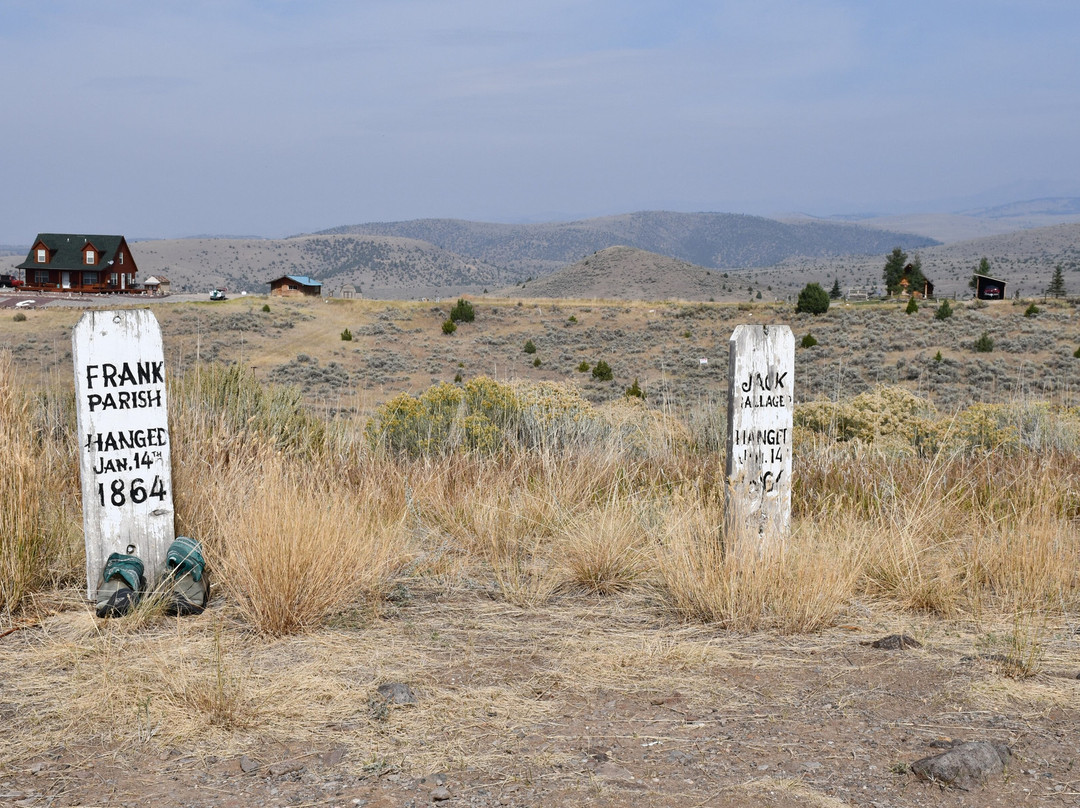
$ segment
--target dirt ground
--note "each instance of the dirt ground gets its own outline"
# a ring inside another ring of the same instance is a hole
[[[418,806],[440,803],[449,806],[950,806],[1080,805],[1080,639],[1066,623],[1038,627],[1042,670],[1029,678],[1011,678],[991,648],[1001,626],[854,609],[845,624],[812,636],[742,635],[674,620],[645,596],[564,597],[542,607],[520,608],[499,600],[487,585],[445,587],[429,580],[398,586],[394,599],[375,613],[365,606],[308,635],[274,640],[255,637],[219,601],[201,617],[96,620],[74,592],[64,593],[0,639],[0,804],[26,806]],[[946,740],[1004,741],[1014,751],[1011,765],[980,788],[965,791],[919,780],[910,771],[911,762],[940,751]],[[898,631],[919,639],[921,647],[887,651],[867,643]]]

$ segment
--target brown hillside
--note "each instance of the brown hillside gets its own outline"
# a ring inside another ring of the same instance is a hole
[[[539,298],[657,300],[674,299],[697,300],[719,299],[725,294],[725,272],[709,269],[666,256],[627,246],[615,246],[597,252],[552,274],[506,289],[499,293],[504,296]]]
[[[480,291],[483,287],[502,285],[507,280],[498,269],[482,261],[460,256],[438,247],[414,239],[380,236],[306,236],[283,239],[184,239],[138,242],[132,246],[142,276],[163,274],[171,280],[173,291],[199,292],[215,286],[258,293],[267,291],[267,281],[288,274],[305,275],[322,282],[325,294],[338,295],[343,284],[352,284],[360,295],[372,298],[419,298],[464,291]]]

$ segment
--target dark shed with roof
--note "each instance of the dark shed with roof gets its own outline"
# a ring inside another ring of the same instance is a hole
[[[977,299],[988,300],[1000,300],[1005,299],[1006,293],[1006,281],[995,279],[984,275],[976,274],[974,277],[976,281],[975,296]]]

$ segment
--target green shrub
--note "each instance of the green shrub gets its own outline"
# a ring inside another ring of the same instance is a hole
[[[567,323],[578,323],[577,319],[575,315],[571,315],[568,319]]]
[[[917,313],[919,308],[915,297],[913,295],[910,299],[905,309],[905,313],[911,315],[909,314]]]
[[[1024,312],[1024,317],[1033,317],[1039,314],[1040,310],[1033,301],[1026,309]]]
[[[23,322],[27,320],[27,317],[25,313],[20,311],[15,313],[12,318],[14,322]]]
[[[578,372],[584,373],[589,371],[591,367],[590,363],[584,360],[578,364],[577,368],[576,368]]]
[[[802,348],[811,348],[818,345],[818,340],[810,333],[809,333],[803,337],[800,343]]]
[[[633,384],[626,390],[625,395],[626,397],[631,398],[635,397],[644,400],[646,397],[639,384],[639,380],[635,377]]]
[[[450,312],[450,320],[454,322],[473,322],[475,318],[475,312],[471,303],[463,298],[460,298]]]
[[[541,359],[539,358],[534,358],[533,362],[532,363],[534,367],[540,367],[542,363]]]
[[[442,332],[447,335],[451,335],[457,330],[457,326],[453,319],[446,319],[442,324]]]
[[[830,304],[828,293],[817,283],[808,283],[799,294],[796,309],[797,313],[823,314],[827,312]]]
[[[941,362],[943,359],[943,357],[940,350],[939,349],[933,358],[935,362]]]
[[[974,344],[974,351],[980,353],[989,353],[993,351],[994,347],[994,340],[989,336],[988,332],[984,331]]]
[[[457,374],[456,372],[454,379],[454,383],[460,383],[463,381],[463,377],[461,373],[459,371]]]
[[[940,320],[945,320],[952,316],[953,310],[948,300],[946,299],[941,303],[935,312],[935,319]]]
[[[1080,358],[1080,348],[1079,346],[1073,354],[1074,358]]]
[[[353,337],[351,332],[347,327],[341,333],[340,337],[342,341],[352,341]]]
[[[524,353],[529,354],[536,354],[536,346],[531,340],[527,340],[525,344],[523,349]]]
[[[264,304],[261,309],[262,311],[267,313],[271,310],[269,305],[268,304]]]
[[[437,384],[418,396],[403,393],[377,408],[364,433],[373,449],[384,449],[412,456],[443,454],[464,450],[487,454],[524,449],[598,449],[639,456],[688,445],[689,436],[685,428],[676,420],[622,397],[601,407],[594,407],[573,388],[549,382],[502,383],[480,376],[459,387],[446,383]]]
[[[599,360],[593,368],[592,373],[593,378],[600,381],[609,381],[613,379],[613,373],[611,367],[603,360]]]

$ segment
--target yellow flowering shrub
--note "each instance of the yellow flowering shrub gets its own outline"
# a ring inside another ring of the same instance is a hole
[[[371,446],[415,456],[446,453],[461,449],[488,454],[511,448],[555,450],[574,449],[600,449],[639,456],[665,453],[690,444],[689,432],[684,425],[636,400],[619,400],[596,408],[570,386],[547,382],[501,382],[480,376],[460,386],[440,382],[418,396],[402,393],[379,407],[364,429]]]

